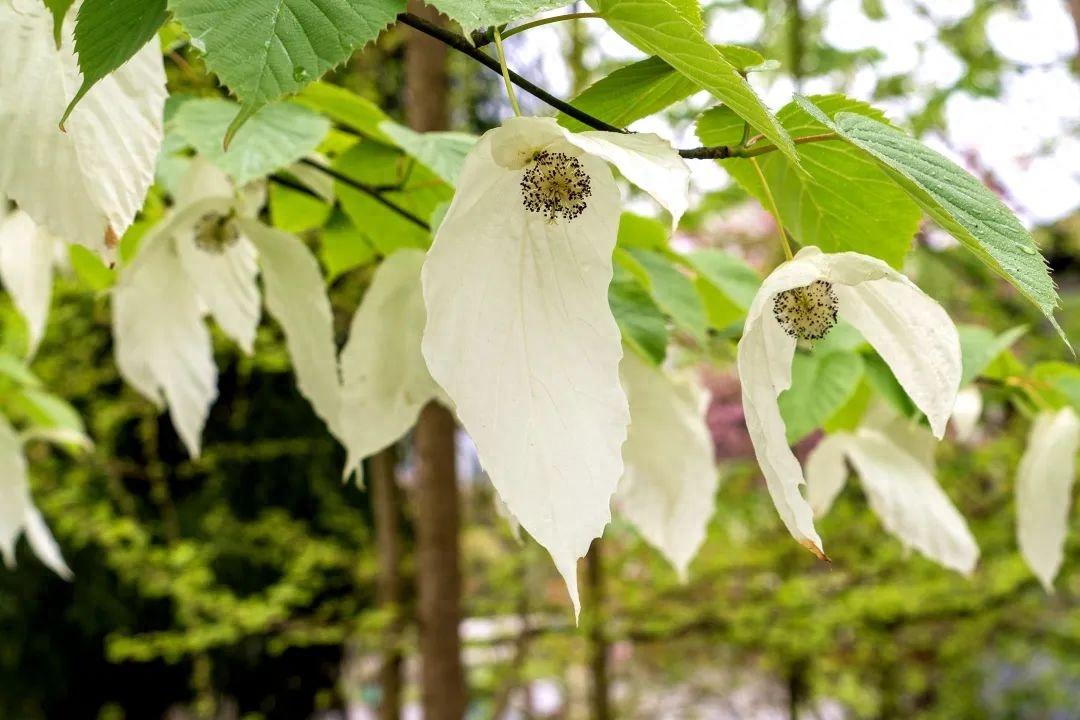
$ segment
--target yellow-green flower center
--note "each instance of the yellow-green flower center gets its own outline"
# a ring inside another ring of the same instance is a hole
[[[822,339],[837,324],[838,299],[830,282],[819,280],[803,287],[795,288],[777,294],[774,299],[773,312],[775,318],[787,334],[798,339],[810,341]]]
[[[194,239],[196,246],[204,251],[214,254],[223,254],[226,250],[237,242],[239,238],[239,232],[232,220],[233,213],[224,214],[212,212],[201,217],[195,224],[195,235]]]
[[[587,207],[587,200],[592,194],[590,178],[579,159],[561,152],[541,151],[535,155],[531,164],[525,169],[520,185],[524,207],[529,211],[544,215],[552,224],[561,217],[566,220],[573,220],[582,214]]]

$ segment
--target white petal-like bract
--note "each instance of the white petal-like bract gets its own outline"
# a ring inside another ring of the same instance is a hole
[[[44,334],[52,293],[54,240],[48,232],[43,230],[24,212],[16,210],[4,215],[3,206],[4,200],[0,197],[0,282],[10,295],[16,307],[27,322],[29,341],[28,355],[33,355]]]
[[[885,436],[872,430],[859,429],[847,449],[849,459],[859,476],[871,507],[887,530],[908,546],[912,547],[941,565],[966,575],[973,571],[979,555],[978,547],[964,519],[924,465]]]
[[[705,539],[708,523],[714,511],[719,478],[715,465],[713,443],[704,419],[708,396],[691,377],[674,378],[644,360],[634,351],[625,349],[620,372],[629,403],[631,422],[622,452],[625,468],[616,496],[617,507],[637,528],[644,538],[666,557],[684,581],[690,563]]]
[[[957,395],[950,420],[952,424],[956,440],[962,443],[970,442],[974,438],[982,412],[983,404],[982,395],[978,387],[973,384],[961,390]]]
[[[5,418],[0,414],[0,553],[8,566],[14,566],[16,541],[20,533],[25,532],[32,549],[45,565],[64,578],[71,578],[71,572],[63,560],[56,542],[31,498],[27,468],[22,442],[18,435]]]
[[[52,15],[42,3],[22,3],[17,9],[8,1],[0,2],[0,193],[8,195],[40,225],[66,241],[80,243],[111,259],[116,243],[141,207],[151,182],[162,139],[162,117],[166,92],[162,53],[156,40],[140,50],[124,65],[97,83],[76,106],[62,131],[58,125],[65,109],[83,81],[72,44],[75,13],[70,13],[64,25],[60,50],[54,44]]]
[[[134,261],[122,270],[113,293],[113,329],[116,359],[121,375],[143,395],[161,407],[164,394],[173,424],[192,457],[199,456],[201,435],[210,407],[217,395],[217,372],[213,359],[210,334],[205,324],[196,286],[184,270],[168,227],[158,226],[144,237]]]
[[[1075,478],[1075,458],[1080,442],[1080,420],[1069,406],[1055,413],[1047,412],[1040,413],[1031,429],[1027,447],[1018,467],[1016,483],[1017,533],[1021,555],[1049,593],[1053,590],[1053,583],[1064,559],[1064,549],[1072,500],[1072,490]]]
[[[823,254],[819,249],[809,246],[774,271],[762,285],[748,313],[737,357],[746,420],[756,455],[777,510],[789,531],[802,544],[823,558],[820,539],[814,527],[811,509],[798,488],[804,481],[802,469],[787,444],[784,422],[776,398],[791,385],[791,364],[798,337],[821,337],[839,318],[856,326],[888,365],[913,401],[927,416],[935,435],[940,438],[954,403],[961,376],[961,359],[958,333],[944,309],[903,276],[878,259],[854,253]],[[788,292],[805,293],[797,298]]]
[[[303,241],[291,234],[264,225],[253,219],[238,219],[237,223],[243,235],[247,236],[257,249],[263,281],[265,302],[268,312],[282,327],[300,392],[311,404],[313,409],[335,437],[340,439],[340,381],[331,307],[326,291],[323,274],[313,254]]]
[[[610,500],[623,473],[621,450],[630,416],[619,376],[622,342],[607,301],[620,209],[619,192],[607,164],[568,142],[563,131],[549,119],[516,118],[485,134],[469,153],[459,177],[457,192],[438,230],[421,275],[427,316],[422,349],[432,375],[454,402],[461,422],[474,440],[483,465],[509,509],[533,537],[549,551],[578,611],[576,563],[610,520]]]
[[[824,436],[807,457],[805,467],[806,497],[815,517],[821,517],[828,513],[839,494],[844,488],[848,475],[848,469],[846,463],[846,454],[851,438],[850,433],[840,432]]]
[[[349,338],[339,357],[343,383],[341,393],[341,422],[342,440],[348,452],[344,475],[357,471],[358,480],[362,480],[361,460],[375,453],[399,439],[414,425],[421,410],[430,401],[443,395],[431,376],[421,352],[421,339],[426,317],[420,279],[425,253],[419,250],[405,249],[394,253],[381,263],[352,321]]]

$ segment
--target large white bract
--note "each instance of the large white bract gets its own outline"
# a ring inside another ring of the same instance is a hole
[[[623,473],[621,450],[629,420],[627,400],[620,383],[621,336],[606,301],[621,206],[618,188],[605,161],[613,163],[629,180],[638,182],[678,219],[684,207],[689,171],[670,144],[656,136],[593,132],[573,134],[549,119],[516,118],[485,134],[467,156],[452,203],[438,231],[421,275],[427,316],[422,349],[432,376],[453,400],[460,420],[475,441],[480,459],[505,503],[527,531],[550,552],[578,610],[576,563],[610,520],[610,500]]]
[[[887,423],[869,422],[852,433],[842,432],[829,435],[821,441],[806,460],[807,500],[818,518],[827,513],[846,481],[849,462],[859,476],[869,504],[886,529],[908,547],[912,547],[941,565],[966,575],[973,571],[979,555],[979,549],[964,519],[937,482],[932,452],[926,452],[936,443],[933,435],[920,425],[900,418]]]
[[[1053,591],[1053,582],[1064,560],[1064,549],[1072,500],[1072,490],[1075,479],[1075,458],[1080,442],[1080,419],[1072,408],[1066,407],[1056,412],[1045,411],[1039,414],[1031,429],[1027,447],[1020,461],[1016,478],[1017,535],[1022,556],[1048,592]]]
[[[163,58],[158,42],[149,43],[118,69],[97,83],[76,106],[62,131],[58,125],[65,109],[83,82],[73,47],[74,11],[69,12],[63,27],[61,49],[55,48],[52,16],[43,3],[0,0],[0,194],[7,194],[40,225],[66,241],[82,244],[112,260],[116,243],[134,219],[153,180],[154,165],[163,139],[162,118],[166,94]]]
[[[51,234],[39,227],[25,212],[15,209],[9,211],[5,206],[8,202],[0,195],[0,283],[9,294],[15,306],[26,321],[28,336],[28,355],[33,356],[44,334],[52,293],[53,267],[54,255],[57,243]]]
[[[692,376],[673,376],[643,360],[636,352],[628,349],[624,353],[620,372],[629,403],[631,424],[622,450],[625,470],[616,495],[617,506],[647,541],[659,550],[685,581],[689,564],[705,539],[708,522],[714,511],[714,499],[719,483],[719,476],[715,467],[713,443],[705,421],[708,395]]]
[[[799,491],[804,481],[802,468],[788,445],[777,397],[791,385],[792,359],[800,339],[809,340],[821,337],[840,319],[856,327],[886,363],[917,407],[927,416],[934,435],[940,440],[953,407],[961,377],[960,343],[955,326],[943,308],[906,278],[878,259],[855,253],[825,254],[815,247],[806,247],[767,277],[751,305],[738,347],[737,362],[747,426],[770,493],[783,522],[795,539],[819,556],[824,557],[821,540],[815,528],[810,507]]]

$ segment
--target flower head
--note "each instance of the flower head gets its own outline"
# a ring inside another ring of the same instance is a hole
[[[552,119],[516,118],[485,134],[468,154],[458,179],[456,194],[436,234],[421,275],[427,316],[422,349],[432,376],[454,403],[460,420],[475,442],[483,465],[508,508],[532,536],[549,550],[577,606],[576,563],[610,519],[610,500],[624,471],[621,453],[629,418],[627,399],[620,382],[621,336],[606,299],[621,210],[619,191],[607,163],[655,197],[677,221],[685,209],[689,170],[669,143],[654,135],[599,132],[569,133]]]
[[[820,556],[824,556],[809,506],[798,488],[804,481],[802,469],[786,442],[784,422],[776,398],[791,385],[791,361],[799,340],[811,341],[823,338],[840,319],[856,327],[887,364],[917,407],[927,416],[934,435],[940,440],[951,412],[962,374],[958,333],[945,311],[911,282],[878,259],[855,253],[823,254],[818,248],[807,247],[768,276],[751,305],[738,349],[738,366],[747,426],[771,496],[786,527],[798,541]]]

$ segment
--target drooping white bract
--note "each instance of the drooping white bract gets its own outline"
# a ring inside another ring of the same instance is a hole
[[[236,216],[255,213],[259,207],[237,194],[227,176],[209,163],[196,159],[178,193],[173,211],[143,236],[135,259],[121,271],[113,294],[115,351],[119,372],[142,394],[160,407],[167,403],[174,426],[193,458],[199,455],[201,433],[211,404],[217,396],[217,371],[213,361],[211,339],[202,317],[209,312],[227,336],[236,341],[245,352],[251,353],[260,311],[255,246],[237,229]]]
[[[17,209],[9,210],[5,208],[6,200],[0,195],[0,283],[10,295],[15,306],[26,321],[29,339],[28,355],[33,356],[45,331],[52,291],[53,263],[56,244],[51,234],[41,228],[24,212]]]
[[[979,550],[965,520],[935,480],[933,456],[924,451],[935,442],[933,435],[920,425],[898,417],[888,424],[876,424],[872,421],[852,433],[842,432],[826,436],[808,456],[806,466],[807,499],[816,517],[825,515],[842,489],[848,474],[846,463],[850,463],[860,478],[870,506],[887,530],[908,547],[912,547],[939,564],[966,575],[972,573],[978,558]]]
[[[361,460],[398,440],[414,425],[421,410],[431,400],[437,398],[447,402],[441,390],[431,377],[421,352],[421,339],[426,318],[420,278],[425,252],[406,248],[394,253],[381,263],[352,321],[348,340],[340,355],[342,379],[341,400],[341,423],[342,439],[348,454],[344,472],[346,477],[356,469],[358,481],[362,481]]]
[[[43,518],[33,502],[30,492],[27,470],[22,441],[4,416],[0,415],[0,553],[8,566],[13,566],[15,561],[15,546],[19,534],[25,531],[31,548],[44,564],[63,578],[71,578],[71,572],[64,562],[59,549]]]
[[[713,444],[704,419],[709,396],[691,377],[672,377],[663,370],[648,363],[632,350],[626,350],[619,370],[629,403],[631,423],[622,450],[625,470],[616,494],[616,506],[634,524],[645,539],[659,550],[675,568],[681,579],[686,580],[688,566],[704,540],[708,523],[714,511],[714,498],[720,481],[715,467]]]
[[[604,160],[614,163],[628,179],[641,181],[678,220],[690,172],[670,145],[656,136],[590,132],[570,134],[550,119],[516,118],[485,134],[467,155],[452,203],[438,230],[422,274],[427,319],[422,348],[432,376],[453,400],[460,420],[475,442],[481,461],[506,504],[528,532],[550,552],[578,610],[576,563],[610,520],[610,499],[623,472],[621,449],[629,419],[627,400],[619,382],[620,334],[606,301],[620,212],[619,191]]]
[[[156,40],[150,43],[117,70],[96,84],[82,99],[61,130],[58,122],[83,81],[72,45],[75,11],[69,13],[63,27],[61,49],[55,47],[52,15],[41,2],[0,0],[0,193],[10,196],[36,223],[66,241],[82,244],[112,260],[116,241],[130,225],[152,182],[155,163],[162,141],[162,117],[166,93],[162,52]]]
[[[313,410],[337,439],[342,437],[340,421],[340,398],[341,384],[336,344],[334,338],[332,309],[326,291],[324,277],[316,258],[304,242],[294,235],[265,225],[253,219],[242,218],[236,221],[240,234],[250,238],[257,251],[268,313],[279,323],[283,331],[300,393],[311,403]]]
[[[1054,413],[1042,411],[1031,428],[1027,447],[1018,467],[1016,483],[1017,535],[1022,556],[1048,592],[1052,592],[1054,580],[1062,564],[1075,476],[1075,458],[1080,442],[1080,419],[1072,408],[1066,407]]]
[[[785,427],[776,398],[791,385],[792,360],[798,340],[820,339],[841,318],[857,328],[880,355],[918,408],[927,416],[935,436],[941,438],[954,403],[961,376],[961,356],[957,330],[945,311],[910,281],[878,259],[855,253],[823,254],[819,249],[809,246],[774,271],[763,283],[750,308],[738,347],[737,362],[747,426],[772,499],[784,523],[795,539],[819,556],[824,557],[809,505],[800,493],[804,473],[786,441]]]

